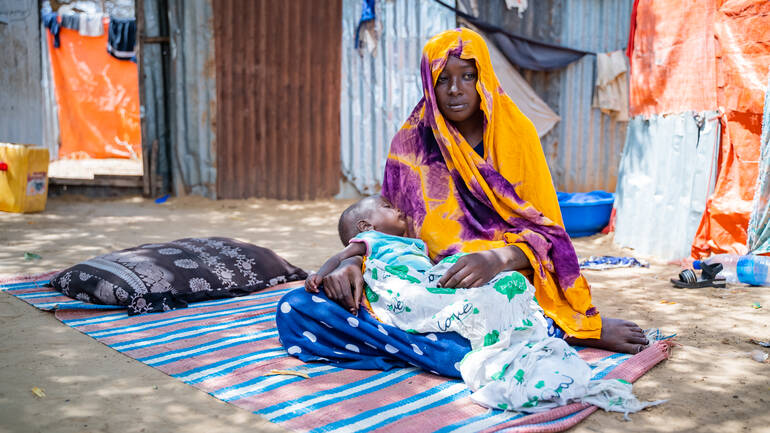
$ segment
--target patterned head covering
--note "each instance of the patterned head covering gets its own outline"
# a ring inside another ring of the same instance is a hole
[[[546,312],[570,335],[586,338],[599,338],[601,321],[591,302],[590,290],[580,271],[575,251],[563,226],[557,198],[548,167],[534,126],[502,89],[492,68],[487,47],[480,35],[468,29],[461,28],[440,33],[428,41],[423,50],[421,69],[424,95],[393,140],[386,165],[382,195],[413,219],[415,232],[427,245],[433,260],[460,252],[473,252],[514,244],[523,250],[532,264],[538,300]],[[484,157],[480,156],[452,124],[440,112],[434,91],[436,81],[450,55],[475,62],[478,72],[476,88],[480,96],[484,120]]]

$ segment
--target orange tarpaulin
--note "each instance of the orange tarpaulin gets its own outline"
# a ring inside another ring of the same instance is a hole
[[[718,101],[722,117],[722,135],[718,176],[714,193],[709,199],[692,247],[692,257],[699,258],[718,253],[746,254],[747,231],[758,174],[763,108],[768,72],[770,68],[770,3],[766,0],[723,0],[719,2],[715,17],[715,35],[717,43]]]
[[[105,33],[99,37],[82,36],[75,30],[60,28],[60,48],[53,48],[53,38],[48,31],[48,44],[58,109],[60,136],[59,158],[66,159],[79,158],[141,158],[141,140],[139,110],[138,71],[136,63],[113,58],[106,50],[108,36],[105,22]]]
[[[679,113],[687,111],[705,111],[717,109],[716,72],[714,29],[715,0],[693,0],[684,8],[680,2],[661,0],[638,0],[631,64],[629,99],[631,116]]]
[[[745,253],[748,223],[758,170],[762,112],[770,59],[770,2],[763,0],[694,0],[685,9],[679,3],[660,0],[639,0],[632,58],[630,100],[632,115],[665,114],[719,109],[722,115],[722,131],[718,171],[715,190],[709,199],[692,247],[692,256],[698,258],[719,253]]]

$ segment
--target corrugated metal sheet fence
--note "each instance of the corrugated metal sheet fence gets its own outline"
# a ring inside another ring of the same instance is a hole
[[[212,0],[168,0],[171,60],[170,65],[171,86],[169,103],[172,140],[172,158],[174,191],[178,194],[191,193],[216,198],[217,175],[215,149],[217,148],[216,137],[217,108]]]
[[[588,55],[560,71],[545,72],[523,71],[525,77],[535,90],[563,118],[556,128],[541,139],[557,189],[571,192],[601,189],[614,192],[627,126],[627,122],[618,122],[591,106],[594,82],[595,56]],[[479,18],[518,34],[540,40],[592,52],[608,52],[626,48],[633,0],[544,0],[531,3],[521,19],[515,11],[508,11],[503,0],[479,2]]]
[[[341,0],[324,1],[294,0],[289,2],[234,0],[215,1],[214,16],[214,29],[216,48],[217,110],[217,194],[219,198],[266,197],[284,199],[309,199],[334,196],[339,188],[340,174],[340,149],[339,145]]]
[[[211,0],[137,0],[137,15],[140,43],[140,79],[142,139],[145,162],[150,179],[145,179],[145,194],[156,195],[172,189],[175,195],[196,194],[216,199],[215,185],[217,176],[215,154],[216,138],[216,88],[214,67],[215,59],[213,32],[213,17]]]
[[[376,22],[377,38],[375,51],[356,49],[354,45],[357,24],[361,15],[361,0],[343,0],[342,31],[342,71],[341,136],[342,171],[346,178],[363,194],[371,194],[379,191],[391,139],[423,95],[419,68],[423,44],[432,36],[441,31],[456,27],[455,14],[432,0],[393,0],[376,2]]]
[[[614,241],[619,245],[633,248],[636,253],[655,256],[667,260],[687,257],[708,198],[714,190],[720,137],[719,114],[715,111],[698,113],[689,112],[675,115],[643,117],[637,116],[631,119],[620,170],[616,203],[617,216]]]
[[[43,94],[41,90],[41,54],[39,9],[37,0],[0,0],[0,84],[0,138],[0,142],[13,142],[39,145],[43,144]]]
[[[169,65],[168,6],[166,0],[136,0],[136,14],[140,48],[138,53],[141,126],[142,132],[142,151],[144,166],[144,194],[150,196],[158,196],[168,193],[171,189],[171,154],[168,97],[169,99]]]

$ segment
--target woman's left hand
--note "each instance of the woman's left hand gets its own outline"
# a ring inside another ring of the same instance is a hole
[[[439,281],[440,287],[455,288],[464,288],[477,287],[487,283],[500,272],[514,270],[519,270],[529,266],[528,259],[521,249],[513,245],[509,245],[500,248],[468,254],[461,257],[445,274]]]
[[[480,286],[488,282],[496,275],[500,272],[504,271],[506,262],[495,250],[489,250],[468,254],[460,257],[457,261],[445,274],[439,281],[440,287],[455,288],[467,288]]]

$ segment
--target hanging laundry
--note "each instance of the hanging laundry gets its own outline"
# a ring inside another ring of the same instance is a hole
[[[511,33],[499,27],[478,19],[439,0],[434,1],[455,12],[457,16],[464,19],[485,33],[491,38],[509,61],[521,68],[540,71],[560,69],[581,58],[587,54],[596,54],[591,52],[565,47],[559,45],[542,42]]]
[[[129,60],[135,57],[136,53],[136,20],[132,19],[111,17],[109,25],[107,51],[115,58],[123,60]]]
[[[83,13],[79,15],[79,31],[82,36],[97,37],[102,36],[104,32],[103,16],[101,13],[91,14]]]
[[[512,9],[516,8],[518,13],[519,18],[523,17],[523,13],[525,12],[528,7],[528,0],[505,0],[506,6],[508,10],[512,10]]]
[[[61,24],[60,22],[61,27],[74,30],[79,30],[79,24],[80,20],[79,18],[79,14],[62,14],[61,17]]]
[[[360,33],[364,24],[375,21],[375,0],[362,0],[362,14],[356,29],[355,46],[357,50],[360,46]]]
[[[619,50],[608,53],[598,53],[596,63],[596,82],[592,104],[594,108],[598,108],[606,114],[611,115],[618,121],[629,121],[628,75],[625,56],[623,50]]]
[[[60,48],[60,27],[58,19],[58,14],[54,12],[43,12],[42,17],[43,25],[48,29],[50,33],[54,38],[53,44],[54,48]]]

